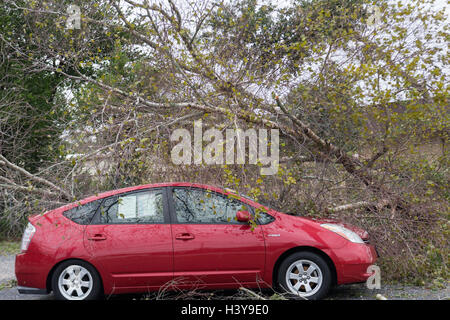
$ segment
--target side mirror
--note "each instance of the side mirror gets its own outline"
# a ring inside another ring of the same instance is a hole
[[[237,221],[242,222],[249,222],[251,220],[251,216],[249,212],[247,211],[239,211],[236,213],[236,217]]]

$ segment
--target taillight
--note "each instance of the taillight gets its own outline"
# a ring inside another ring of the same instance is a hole
[[[34,226],[30,223],[28,223],[23,235],[21,245],[21,249],[22,251],[26,251],[36,230]]]

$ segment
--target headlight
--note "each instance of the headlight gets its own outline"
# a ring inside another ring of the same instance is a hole
[[[321,227],[325,228],[331,231],[336,233],[350,241],[356,243],[364,243],[360,236],[354,232],[342,226],[334,224],[321,224]]]
[[[22,251],[26,251],[36,230],[34,226],[30,223],[29,222],[25,230],[22,238],[21,249]]]

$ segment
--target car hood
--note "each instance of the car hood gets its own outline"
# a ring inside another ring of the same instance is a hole
[[[319,224],[324,224],[326,223],[339,225],[344,227],[356,233],[363,240],[368,240],[369,238],[369,234],[365,230],[355,226],[335,220],[331,219],[319,219],[302,217],[300,218]]]

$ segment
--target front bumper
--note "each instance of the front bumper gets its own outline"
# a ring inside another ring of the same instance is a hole
[[[345,246],[338,249],[334,249],[333,252],[337,276],[337,284],[358,283],[364,282],[373,274],[368,272],[368,267],[375,264],[378,255],[374,246],[369,244],[364,244],[350,243],[350,242]]]

